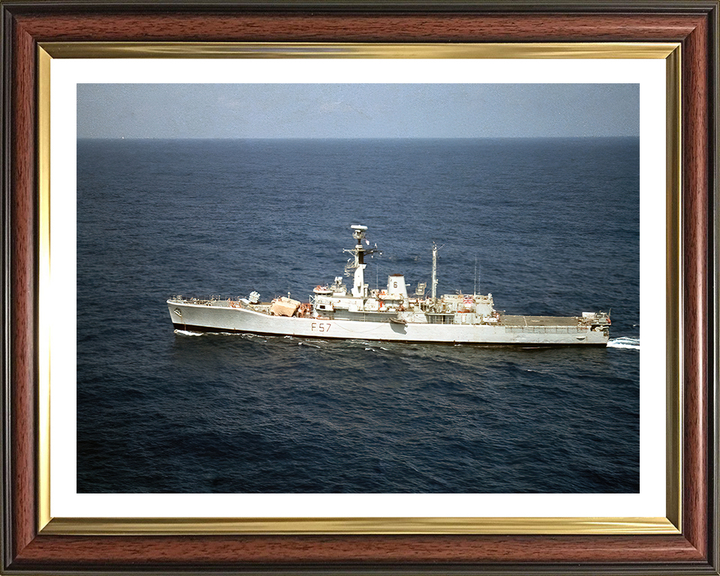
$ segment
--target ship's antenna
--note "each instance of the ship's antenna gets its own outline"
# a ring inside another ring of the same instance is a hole
[[[477,259],[477,255],[475,258],[475,266],[474,285],[474,296],[478,295],[477,294],[478,274]]]
[[[436,243],[433,240],[432,263],[432,277],[431,296],[434,301],[436,297],[436,289],[438,281],[437,278],[437,255],[438,251],[442,246],[438,247]]]

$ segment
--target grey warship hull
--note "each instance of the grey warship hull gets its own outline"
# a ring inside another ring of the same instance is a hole
[[[530,316],[504,316],[501,323],[476,324],[466,323],[438,324],[416,321],[394,322],[389,317],[341,318],[325,316],[312,316],[307,318],[274,316],[246,308],[235,307],[225,300],[189,301],[181,299],[170,299],[167,303],[174,327],[179,330],[194,332],[243,333],[311,338],[430,343],[538,346],[551,346],[584,345],[607,346],[608,330],[602,326],[583,323],[583,318]]]

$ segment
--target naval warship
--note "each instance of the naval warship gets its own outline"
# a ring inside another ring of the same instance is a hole
[[[367,226],[351,225],[352,235],[356,242],[354,248],[343,250],[352,255],[345,272],[353,279],[352,286],[346,286],[341,275],[331,284],[316,286],[308,302],[303,302],[285,296],[261,303],[259,294],[254,291],[247,298],[229,299],[172,297],[166,301],[175,330],[192,332],[241,333],[332,339],[350,339],[380,341],[530,346],[581,345],[606,346],[609,338],[610,316],[604,312],[584,312],[574,317],[509,315],[495,309],[492,294],[452,294],[436,295],[438,246],[433,242],[430,294],[426,295],[427,283],[418,283],[415,292],[409,293],[404,276],[400,274],[389,275],[386,288],[371,290],[365,282],[365,257],[377,252],[377,247],[370,247],[366,238]]]

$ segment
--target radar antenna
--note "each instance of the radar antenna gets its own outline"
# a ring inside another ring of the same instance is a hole
[[[363,246],[363,239],[369,246],[369,241],[365,240],[365,235],[368,228],[362,225],[350,225],[353,232],[353,237],[357,242],[354,248],[350,249],[345,249],[342,251],[353,255],[354,259],[349,260],[344,270],[348,276],[354,276],[354,280],[352,292],[354,297],[367,297],[367,286],[364,282],[364,270],[366,266],[364,259],[365,255],[370,255],[379,251],[376,245],[372,248],[367,248]]]

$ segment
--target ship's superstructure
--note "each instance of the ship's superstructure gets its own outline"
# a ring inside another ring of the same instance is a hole
[[[409,292],[404,275],[394,273],[388,277],[386,288],[370,290],[365,280],[365,256],[375,253],[377,248],[370,248],[366,238],[367,226],[352,225],[355,247],[343,251],[353,255],[345,270],[352,279],[352,286],[346,286],[341,275],[331,284],[316,286],[308,302],[303,303],[288,297],[280,297],[268,302],[260,302],[259,294],[253,291],[247,299],[204,299],[173,297],[167,301],[172,322],[176,329],[205,332],[232,332],[309,337],[417,342],[462,343],[505,345],[606,345],[609,337],[610,316],[603,312],[583,312],[580,316],[570,317],[507,315],[495,310],[492,294],[447,294],[436,297],[438,245],[433,244],[433,264],[430,295],[425,294],[427,283],[419,282],[414,292]]]

